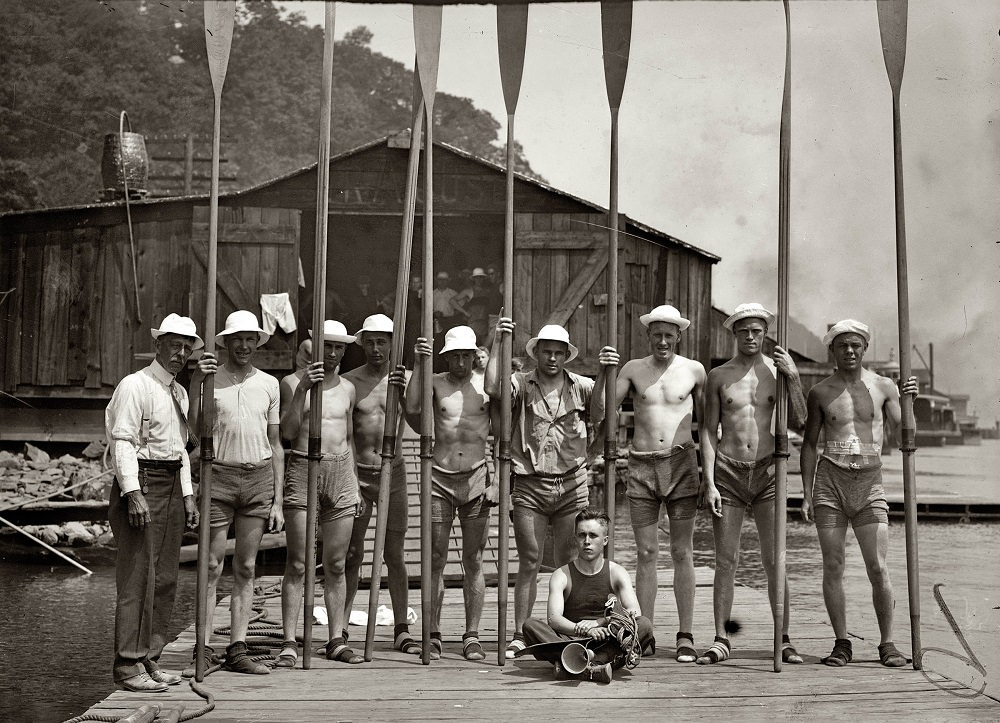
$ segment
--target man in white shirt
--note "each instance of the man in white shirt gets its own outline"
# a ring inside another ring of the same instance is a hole
[[[159,669],[158,662],[166,641],[175,599],[180,547],[185,521],[190,529],[198,524],[186,446],[190,436],[187,421],[188,400],[186,392],[173,380],[185,365],[193,350],[204,346],[191,319],[171,313],[152,334],[156,356],[149,366],[124,378],[117,387],[106,411],[106,429],[115,477],[109,500],[109,520],[117,543],[114,682],[129,692],[161,692],[182,680],[179,676]]]

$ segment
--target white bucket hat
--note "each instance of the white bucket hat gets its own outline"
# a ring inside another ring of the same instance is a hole
[[[831,327],[823,338],[823,342],[824,346],[830,346],[837,336],[847,333],[854,333],[863,337],[866,343],[870,342],[871,335],[869,327],[865,324],[859,321],[852,319],[846,319],[838,322]]]
[[[472,278],[481,277],[486,278],[487,276],[485,270],[481,267],[475,267],[472,272],[471,275]]]
[[[475,330],[467,326],[456,326],[446,332],[444,346],[439,353],[439,355],[452,351],[459,350],[475,351],[478,347]]]
[[[345,326],[341,322],[333,320],[324,320],[323,337],[324,341],[329,341],[345,343],[350,343],[355,341],[356,337],[348,334]],[[309,334],[311,338],[313,335],[313,330],[309,329]]]
[[[258,336],[258,347],[262,346],[269,340],[270,335],[263,330],[259,325],[256,317],[252,312],[245,310],[236,310],[227,317],[224,330],[215,335],[215,339],[216,345],[220,346],[224,345],[226,336],[234,333],[245,332],[257,332]]]
[[[677,326],[681,332],[690,327],[690,321],[682,317],[679,311],[673,305],[661,305],[656,307],[646,314],[640,316],[640,322],[647,328],[654,322],[663,322],[673,324]]]
[[[171,333],[189,337],[194,339],[193,349],[200,349],[204,347],[204,342],[197,334],[195,322],[189,317],[184,317],[174,313],[170,313],[162,321],[159,329],[151,329],[151,335],[154,340],[165,334]]]
[[[363,344],[362,335],[366,332],[377,332],[391,334],[393,333],[393,322],[389,317],[384,314],[378,313],[367,317],[364,321],[362,328],[355,333],[356,338],[355,343],[359,345]]]
[[[731,330],[733,326],[736,322],[746,318],[758,318],[763,320],[768,327],[772,325],[775,318],[773,314],[760,304],[751,302],[737,306],[735,312],[723,322],[724,328]]]
[[[561,326],[552,324],[543,326],[535,337],[531,338],[526,344],[526,351],[529,356],[537,361],[535,354],[535,349],[539,341],[546,340],[561,342],[565,343],[568,348],[568,355],[566,360],[567,364],[578,356],[578,348],[569,341],[569,336],[567,330]]]

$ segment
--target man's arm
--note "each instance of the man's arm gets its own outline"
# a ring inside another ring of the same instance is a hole
[[[431,364],[431,358],[433,354],[433,347],[425,337],[419,337],[414,345],[415,359],[415,368],[405,388],[403,408],[407,423],[416,431],[420,431],[423,377],[421,364]]]
[[[280,423],[281,433],[285,439],[294,440],[298,438],[304,418],[304,403],[307,391],[317,384],[322,385],[325,376],[324,362],[320,361],[311,363],[302,373],[301,377],[291,375],[282,380],[281,387],[281,412]],[[292,377],[298,380],[292,388]]]
[[[714,480],[714,471],[718,440],[718,430],[720,422],[719,390],[721,385],[721,375],[717,370],[713,370],[707,377],[703,408],[704,417],[699,427],[699,438],[702,455],[702,470],[705,483],[704,498],[713,514],[718,517],[722,517],[722,501]]]
[[[557,569],[550,577],[547,610],[547,621],[549,625],[555,632],[567,635],[580,635],[579,624],[564,617],[565,592],[569,579],[566,566]]]
[[[608,368],[613,367],[617,368],[620,362],[620,357],[616,349],[611,346],[604,346],[599,353],[600,368],[596,378],[590,402],[589,415],[592,423],[597,424],[604,419],[606,411],[606,398],[605,390],[607,382]],[[624,394],[618,399],[618,380],[616,376],[616,410],[624,398]],[[624,388],[627,393],[628,385],[625,381]]]
[[[271,461],[274,495],[268,518],[268,530],[272,532],[279,532],[284,525],[283,510],[284,451],[280,437],[280,424],[267,424],[267,435],[272,454]]]
[[[216,373],[218,364],[216,357],[212,352],[205,351],[199,359],[189,386],[189,410],[188,417],[191,430],[197,438],[201,436],[200,424],[202,388],[204,380],[208,375]]]
[[[890,379],[881,376],[878,381],[885,397],[883,411],[888,424],[888,431],[892,442],[897,443],[901,442],[899,431],[901,423],[901,416],[900,393]],[[902,393],[916,397],[918,393],[918,377],[912,376],[902,384]]]
[[[800,456],[800,467],[803,484],[803,491],[802,514],[805,521],[812,521],[812,496],[817,458],[817,445],[823,421],[823,412],[818,390],[814,387],[810,392],[807,399],[807,416]]]
[[[510,318],[501,316],[498,321],[495,330],[489,358],[484,374],[484,390],[491,398],[499,399],[501,395],[500,374],[501,376],[500,363],[502,334],[513,334],[515,324]]]
[[[788,402],[789,420],[792,427],[801,428],[805,423],[807,413],[806,402],[797,368],[791,355],[785,350],[779,346],[774,346],[772,357],[776,369],[785,377],[789,396]]]
[[[609,561],[612,587],[622,606],[628,611],[633,613],[638,616],[641,612],[640,606],[628,573],[625,568],[618,564]]]

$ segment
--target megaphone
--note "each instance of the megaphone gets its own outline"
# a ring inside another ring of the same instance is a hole
[[[569,673],[575,675],[585,672],[592,661],[594,657],[594,651],[579,643],[573,642],[565,646],[561,654],[561,666]]]

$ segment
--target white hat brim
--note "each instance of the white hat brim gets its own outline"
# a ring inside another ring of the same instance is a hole
[[[542,340],[561,342],[567,344],[568,352],[566,363],[573,361],[578,355],[578,348],[570,342],[562,340],[556,339],[533,337],[526,344],[526,352],[530,358],[538,361],[534,353],[538,342]]]
[[[235,328],[225,330],[216,334],[215,341],[217,346],[224,346],[225,337],[231,334],[245,332],[257,332],[258,336],[258,342],[257,347],[263,346],[272,336],[260,328]]]
[[[194,339],[193,350],[197,350],[203,348],[205,345],[203,340],[196,334],[190,334],[173,330],[167,330],[151,329],[151,335],[154,340],[165,334],[171,333]]]
[[[768,327],[772,326],[775,319],[774,315],[766,310],[762,309],[752,309],[737,312],[728,317],[723,323],[724,328],[731,330],[733,325],[738,321],[747,318],[758,318],[763,320]]]

